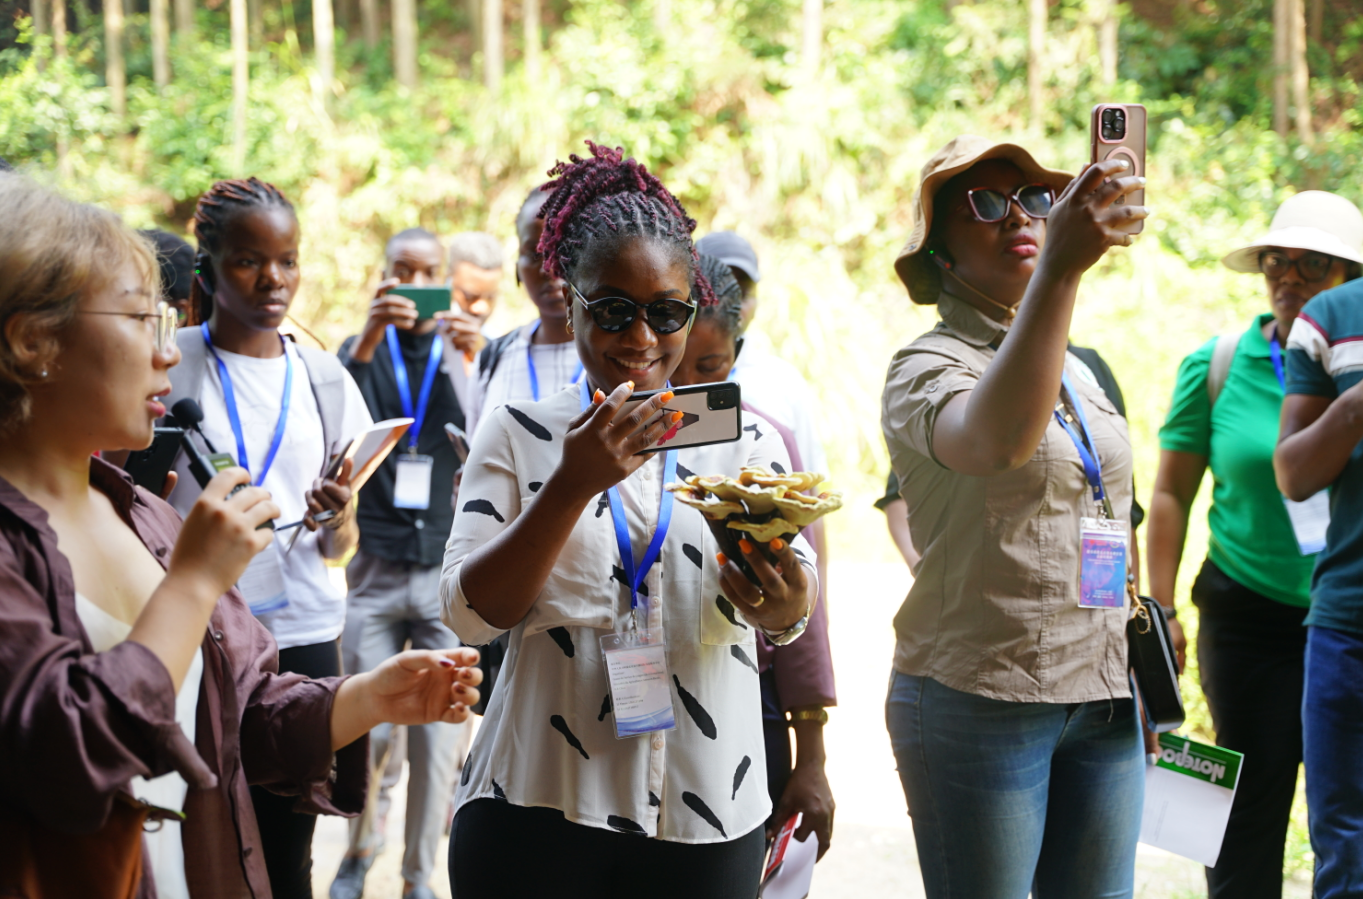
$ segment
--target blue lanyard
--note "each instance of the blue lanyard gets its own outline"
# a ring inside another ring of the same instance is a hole
[[[648,572],[659,557],[664,540],[669,529],[675,495],[665,489],[662,490],[657,528],[636,570],[631,540],[618,487],[611,487],[607,492],[619,552],[631,593],[631,612],[639,608],[639,588],[643,583]],[[675,481],[677,465],[675,449],[664,453],[663,486]],[[591,406],[591,394],[587,383],[584,379],[581,383],[581,409],[585,411]]]
[[[443,338],[438,334],[434,335],[416,406],[414,410],[407,370],[398,340],[395,325],[386,325],[386,338],[400,399],[405,417],[413,418],[414,422],[408,433],[409,452],[415,453],[424,420],[426,416],[436,373],[443,353]]]
[[[533,337],[542,323],[537,319],[531,329],[527,345],[527,362],[532,395],[533,400],[537,402],[540,400],[540,392],[536,366],[533,357]],[[583,364],[579,361],[570,383],[578,383],[584,372]]]
[[[249,472],[250,467],[232,381],[228,369],[213,347],[208,324],[202,323],[201,332],[207,348],[215,360],[231,428],[237,444],[237,464]],[[293,377],[292,361],[282,336],[280,336],[286,365],[286,374],[278,421],[263,466],[254,481],[255,486],[262,485],[281,446],[290,406]]]
[[[1073,441],[1084,468],[1086,478],[1093,492],[1095,502],[1105,503],[1106,497],[1101,475],[1101,463],[1096,454],[1096,450],[1091,450],[1092,444],[1088,425],[1082,403],[1067,374],[1062,373],[1062,384],[1072,403],[1080,430],[1078,433],[1071,423],[1067,421],[1059,408],[1054,410],[1055,417]]]
[[[1275,325],[1274,331],[1270,340],[1270,353],[1276,376],[1281,389],[1285,392],[1285,372],[1281,349],[1279,342]]]

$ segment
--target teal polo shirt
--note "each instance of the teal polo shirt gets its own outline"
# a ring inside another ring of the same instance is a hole
[[[1320,293],[1306,304],[1291,331],[1287,356],[1287,393],[1326,397],[1333,400],[1363,378],[1363,278]],[[1312,607],[1305,624],[1363,634],[1363,444],[1355,446],[1346,465],[1332,486],[1330,496],[1331,522],[1327,533],[1325,549],[1320,553],[1312,585]]]
[[[1209,514],[1211,561],[1237,583],[1281,603],[1301,607],[1311,605],[1311,581],[1316,555],[1302,556],[1275,479],[1273,453],[1277,442],[1283,391],[1278,382],[1263,329],[1274,317],[1269,313],[1258,316],[1240,339],[1215,407],[1209,401],[1207,386],[1211,359],[1218,340],[1212,339],[1184,359],[1179,369],[1170,410],[1159,434],[1161,449],[1206,456],[1213,479],[1212,503]]]

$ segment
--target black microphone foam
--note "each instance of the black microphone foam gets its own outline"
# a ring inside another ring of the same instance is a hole
[[[193,398],[186,397],[178,401],[172,406],[171,413],[182,426],[197,430],[204,417],[201,407]]]

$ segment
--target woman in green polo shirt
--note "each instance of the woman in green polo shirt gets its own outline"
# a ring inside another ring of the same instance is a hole
[[[1207,467],[1213,476],[1209,553],[1190,591],[1199,612],[1198,651],[1202,683],[1220,745],[1245,753],[1250,760],[1241,779],[1218,864],[1207,870],[1209,899],[1280,899],[1283,849],[1302,751],[1301,709],[1306,615],[1317,540],[1308,527],[1296,532],[1276,483],[1272,463],[1283,396],[1283,356],[1289,330],[1303,306],[1312,296],[1358,275],[1362,249],[1335,232],[1341,206],[1353,206],[1338,195],[1308,190],[1283,202],[1264,238],[1225,257],[1222,262],[1236,272],[1263,273],[1272,311],[1257,316],[1243,335],[1213,338],[1182,361],[1169,414],[1160,431],[1161,457],[1149,518],[1147,561],[1151,594],[1167,609],[1171,608],[1192,504]]]

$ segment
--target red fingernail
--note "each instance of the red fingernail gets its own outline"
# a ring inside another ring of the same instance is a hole
[[[746,538],[740,538],[739,543],[739,547],[744,554],[752,554],[754,547]]]
[[[778,552],[782,551],[786,545],[782,539],[776,538],[771,541],[769,545],[772,550]]]
[[[728,560],[724,553],[721,552],[716,554],[716,558],[719,565],[723,566],[727,565]]]
[[[438,660],[440,665],[447,668],[452,668],[457,667],[455,662],[447,658],[442,658]]]

